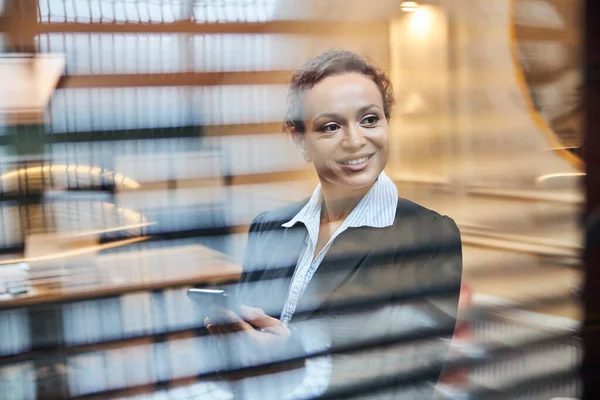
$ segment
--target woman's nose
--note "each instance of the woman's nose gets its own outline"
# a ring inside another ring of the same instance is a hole
[[[347,147],[352,148],[360,148],[365,144],[366,140],[363,133],[359,127],[350,127],[347,131],[346,135],[345,140]]]

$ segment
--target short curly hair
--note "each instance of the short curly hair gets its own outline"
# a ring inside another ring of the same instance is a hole
[[[395,100],[391,81],[383,71],[369,62],[364,58],[353,52],[340,50],[332,50],[321,54],[307,62],[294,73],[289,84],[284,130],[289,132],[292,128],[299,133],[304,134],[306,129],[303,119],[302,94],[309,90],[322,80],[330,76],[352,73],[359,73],[371,79],[377,86],[382,96],[385,116],[389,122],[391,113]]]

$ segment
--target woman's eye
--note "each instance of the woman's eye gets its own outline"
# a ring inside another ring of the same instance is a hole
[[[379,121],[379,117],[378,117],[375,115],[371,115],[364,118],[361,123],[368,126],[374,125]]]
[[[329,133],[337,131],[339,129],[340,129],[339,125],[335,124],[326,124],[320,128],[320,131]]]

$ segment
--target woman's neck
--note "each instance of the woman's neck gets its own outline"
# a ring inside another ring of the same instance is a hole
[[[321,219],[326,222],[330,222],[343,221],[352,211],[358,204],[362,198],[366,195],[373,185],[374,183],[366,187],[358,189],[341,188],[340,186],[332,184],[328,182],[321,182],[322,206]]]

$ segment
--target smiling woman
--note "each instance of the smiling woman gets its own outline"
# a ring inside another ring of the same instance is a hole
[[[355,73],[330,77],[316,84],[305,97],[306,108],[304,114],[310,131],[303,133],[299,132],[292,127],[290,130],[297,145],[308,161],[312,161],[322,181],[322,185],[339,186],[341,190],[349,189],[366,190],[373,184],[387,162],[388,157],[389,127],[385,115],[383,102],[376,84],[363,75]],[[322,113],[323,106],[331,111]]]
[[[286,128],[307,161],[312,161],[323,185],[336,187],[335,191],[354,197],[364,195],[374,182],[387,163],[389,151],[389,117],[394,98],[391,84],[385,74],[351,52],[327,52],[316,58],[297,71],[292,80],[288,97],[288,112],[286,118]]]
[[[306,161],[313,164],[320,182],[310,199],[259,215],[250,228],[243,273],[234,297],[243,305],[241,317],[228,311],[226,328],[205,320],[209,331],[236,348],[226,365],[230,368],[259,364],[283,358],[295,358],[327,353],[342,346],[362,343],[366,340],[386,340],[411,330],[443,329],[438,334],[446,335],[454,331],[462,271],[461,237],[454,220],[399,197],[397,188],[384,172],[389,152],[389,120],[394,100],[391,84],[385,74],[356,54],[345,51],[329,51],[308,62],[293,75],[289,89],[285,128]],[[340,387],[395,376],[419,365],[432,365],[440,368],[426,381],[416,381],[391,394],[392,398],[431,399],[449,346],[448,341],[441,337],[424,345],[392,345],[375,351],[310,358],[298,369],[276,377],[280,382],[266,380],[246,381],[236,386],[242,398],[267,398],[306,398],[334,392]],[[362,304],[358,309],[347,304]]]

